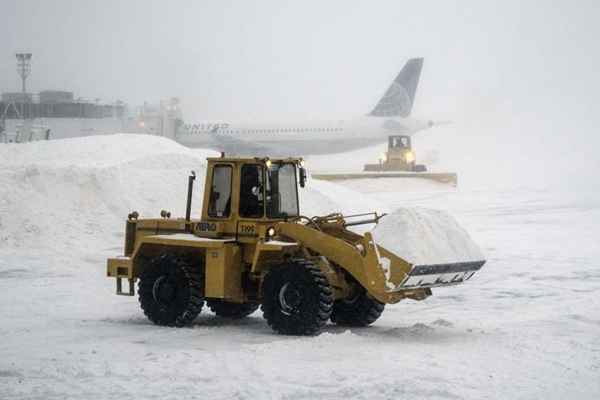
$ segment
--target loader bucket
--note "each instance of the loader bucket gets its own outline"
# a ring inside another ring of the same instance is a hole
[[[485,260],[430,264],[411,264],[379,245],[377,247],[380,265],[385,275],[385,291],[389,293],[403,290],[447,286],[459,284],[464,282],[469,279],[485,264]]]
[[[281,222],[277,227],[279,233],[283,236],[291,239],[326,259],[328,264],[338,265],[346,271],[368,291],[371,296],[383,303],[396,303],[404,298],[422,299],[431,294],[430,288],[435,287],[455,285],[470,279],[483,265],[485,261],[478,247],[452,217],[440,211],[416,208],[397,210],[382,218],[374,230],[363,235],[347,230],[344,226],[355,226],[352,222],[337,224],[331,220],[339,219],[345,221],[341,216],[335,215],[312,219],[310,224],[301,224],[294,222]]]
[[[385,291],[389,293],[403,290],[454,285],[467,281],[486,263],[479,249],[464,229],[462,229],[452,217],[442,211],[419,208],[410,209],[399,209],[383,219],[372,233],[377,244],[377,256],[385,277]]]

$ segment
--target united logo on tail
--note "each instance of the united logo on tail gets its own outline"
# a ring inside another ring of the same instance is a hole
[[[423,58],[413,58],[408,61],[375,107],[369,115],[379,117],[407,117],[410,115],[423,64]]]

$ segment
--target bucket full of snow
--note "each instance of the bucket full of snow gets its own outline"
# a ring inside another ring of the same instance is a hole
[[[464,229],[460,227],[454,218],[442,211],[422,208],[401,208],[383,218],[371,233],[377,244],[379,260],[386,279],[386,292],[392,292],[409,289],[452,285],[462,283],[472,277],[485,263],[483,254]]]

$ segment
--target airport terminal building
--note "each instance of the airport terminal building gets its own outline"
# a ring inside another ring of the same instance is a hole
[[[2,93],[0,101],[0,130],[3,130],[4,141],[11,142],[18,142],[45,139],[49,136],[53,138],[65,138],[117,132],[123,130],[127,122],[127,107],[125,103],[118,101],[110,104],[102,103],[97,99],[93,101],[75,97],[73,92],[61,90],[45,90],[36,94],[19,92],[8,92]]]

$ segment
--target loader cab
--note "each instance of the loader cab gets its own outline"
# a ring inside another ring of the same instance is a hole
[[[276,221],[284,220],[299,216],[298,184],[303,185],[306,175],[299,159],[237,158],[222,158],[209,158],[201,223],[193,230],[202,232],[202,236],[216,236],[231,235],[249,237],[259,237]]]

